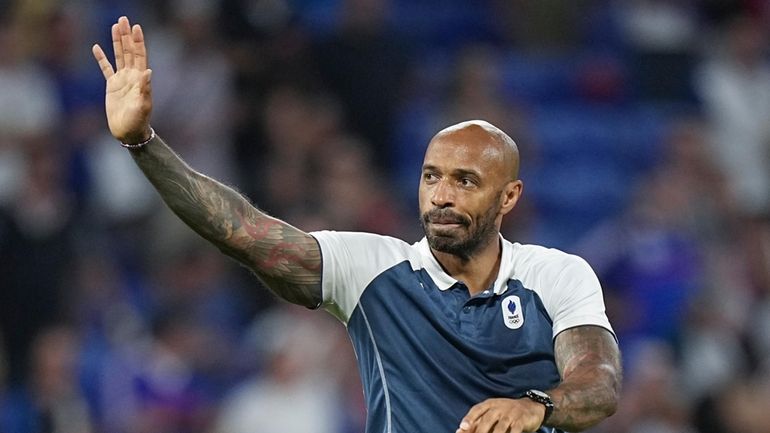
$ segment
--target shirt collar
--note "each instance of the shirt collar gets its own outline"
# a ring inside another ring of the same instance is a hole
[[[459,281],[446,273],[430,249],[427,238],[423,237],[417,244],[418,248],[423,259],[422,262],[424,268],[439,289],[443,291],[448,289]],[[507,283],[510,278],[512,265],[513,267],[512,254],[513,245],[500,235],[499,237],[502,247],[501,259],[500,266],[497,277],[494,282],[493,287],[495,294],[500,294],[507,290]]]

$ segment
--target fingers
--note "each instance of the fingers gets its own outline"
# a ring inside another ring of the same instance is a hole
[[[101,47],[96,43],[92,48],[93,54],[102,72],[105,79],[109,79],[113,74],[114,76],[114,71],[110,63]]]
[[[509,415],[493,411],[488,411],[473,422],[469,431],[475,433],[521,433],[522,431],[520,424]],[[466,432],[462,428],[459,432]]]
[[[520,433],[524,431],[536,431],[541,422],[536,413],[526,408],[526,404],[533,404],[530,400],[494,398],[486,400],[472,407],[461,421],[456,433]]]
[[[134,68],[134,47],[132,33],[128,18],[124,16],[119,18],[118,22],[118,26],[125,66],[127,68]]]
[[[481,431],[476,429],[476,421],[482,416],[489,410],[489,404],[481,403],[473,406],[461,421],[459,428],[455,433],[480,433]]]
[[[120,70],[124,68],[124,60],[123,49],[119,27],[117,23],[112,25],[111,31],[113,47],[115,58],[116,70]]]
[[[148,64],[147,57],[146,49],[143,32],[141,26],[136,23],[132,28],[132,36],[134,51],[134,65],[136,69],[143,70],[147,69]]]
[[[115,64],[116,68],[113,72],[126,68],[135,68],[140,70],[144,70],[148,67],[146,48],[142,28],[137,23],[132,27],[127,17],[123,16],[119,18],[117,23],[113,24],[111,31],[113,50],[115,54]],[[104,74],[104,66],[100,62]],[[96,51],[94,53],[96,57]]]
[[[473,406],[462,420],[460,424],[460,430],[462,431],[473,432],[474,427],[477,420],[482,416],[490,409],[490,405],[486,402],[482,402]]]

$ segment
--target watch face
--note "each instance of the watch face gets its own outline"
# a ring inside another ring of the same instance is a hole
[[[553,402],[549,395],[541,390],[532,389],[527,392],[527,396],[531,399],[547,406],[548,407],[553,407]]]

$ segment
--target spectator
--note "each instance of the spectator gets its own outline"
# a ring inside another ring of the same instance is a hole
[[[26,145],[53,131],[61,117],[61,108],[56,97],[55,88],[50,76],[33,60],[34,52],[25,50],[22,42],[20,24],[12,18],[6,18],[0,25],[0,71],[0,205],[7,204],[15,199],[20,187],[20,181],[24,176],[23,150]]]
[[[26,386],[19,386],[4,399],[0,398],[0,430],[6,433],[43,433],[47,432],[68,433],[90,433],[94,430],[89,409],[78,385],[77,366],[79,344],[78,337],[72,329],[62,326],[54,326],[41,332],[31,346],[31,379]]]
[[[62,158],[50,136],[42,135],[35,142],[28,140],[23,150],[24,174],[19,183],[19,195],[12,205],[0,209],[0,304],[0,327],[4,332],[4,340],[9,352],[9,379],[14,385],[27,378],[29,363],[26,356],[29,352],[30,343],[41,329],[64,316],[62,296],[72,270],[75,233],[74,209],[71,195],[65,187],[63,176]]]
[[[353,366],[345,357],[351,357],[348,349],[342,357],[337,352],[345,341],[344,333],[325,317],[321,317],[295,307],[278,306],[254,324],[251,344],[263,357],[264,372],[241,385],[223,403],[215,431],[223,433],[299,433],[311,431],[321,433],[335,433],[340,431],[344,417],[342,411],[347,409],[339,403],[347,399],[340,392],[337,385],[339,376],[345,373],[344,365]],[[284,328],[289,332],[279,332]]]
[[[402,83],[407,76],[409,61],[409,46],[401,42],[390,29],[387,21],[392,5],[389,0],[345,0],[339,5],[340,21],[336,33],[316,47],[316,59],[324,81],[343,101],[346,116],[354,132],[373,144],[377,162],[383,164],[387,162],[388,149],[392,142],[391,132],[394,125],[394,116],[400,100]]]
[[[755,17],[745,16],[734,17],[722,30],[721,44],[713,44],[706,60],[700,67],[697,77],[697,88],[712,127],[712,150],[715,161],[725,174],[740,210],[745,216],[758,216],[770,212],[770,125],[767,121],[770,116],[770,66],[765,59],[768,46],[767,30]]]
[[[688,100],[693,96],[689,83],[695,56],[696,40],[699,25],[695,2],[690,0],[663,1],[659,0],[634,0],[621,3],[618,7],[626,40],[633,58],[633,70],[637,77],[636,81],[641,98],[648,100],[654,100],[666,102]]]
[[[170,3],[171,9],[168,21],[149,42],[154,57],[150,60],[154,71],[155,105],[154,109],[158,123],[165,124],[176,142],[184,143],[177,149],[193,166],[229,181],[233,181],[234,169],[231,114],[233,109],[232,80],[232,68],[222,50],[221,40],[203,36],[215,34],[215,3],[202,0],[178,0]]]

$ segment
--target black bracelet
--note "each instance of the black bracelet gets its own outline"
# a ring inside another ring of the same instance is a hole
[[[138,149],[144,146],[156,137],[156,133],[152,127],[150,127],[150,132],[151,132],[150,136],[147,140],[134,144],[132,144],[121,142],[121,146],[125,148],[132,149]]]

